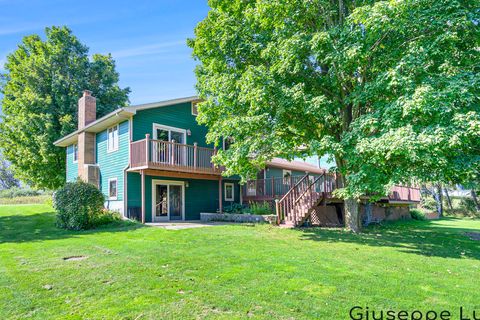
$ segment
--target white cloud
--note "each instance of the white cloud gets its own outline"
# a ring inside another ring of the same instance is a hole
[[[186,40],[177,41],[165,42],[137,47],[133,47],[128,49],[119,50],[111,53],[114,58],[124,58],[149,55],[167,52],[169,49],[177,47],[186,46]]]

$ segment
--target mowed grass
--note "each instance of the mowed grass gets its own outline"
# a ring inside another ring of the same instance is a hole
[[[480,241],[471,240],[464,232],[480,232],[480,221],[453,219],[430,222],[401,222],[368,228],[362,235],[355,235],[339,230],[311,229],[291,230],[262,225],[231,225],[173,231],[126,222],[87,232],[70,232],[54,228],[54,214],[48,205],[19,205],[15,206],[0,206],[0,319],[240,319],[244,318],[275,319],[349,319],[348,312],[355,305],[377,310],[442,310],[447,309],[458,315],[460,305],[469,310],[480,308],[479,278],[480,274]],[[86,256],[85,260],[63,260],[70,256]]]

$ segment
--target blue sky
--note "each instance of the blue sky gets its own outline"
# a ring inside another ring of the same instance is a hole
[[[206,16],[208,9],[206,0],[109,1],[13,0],[0,0],[0,68],[2,73],[5,60],[8,53],[14,51],[22,37],[33,33],[43,35],[45,27],[55,25],[67,25],[81,41],[90,48],[90,53],[111,53],[117,64],[117,70],[120,74],[120,83],[122,87],[129,86],[132,91],[130,98],[132,104],[136,104],[194,95],[195,78],[193,71],[196,63],[191,57],[191,50],[186,44],[186,39],[193,36],[194,27]]]

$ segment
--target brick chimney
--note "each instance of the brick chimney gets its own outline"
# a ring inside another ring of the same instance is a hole
[[[78,102],[78,130],[83,128],[90,123],[96,120],[96,98],[91,95],[91,91],[84,90],[83,95]]]
[[[89,166],[95,165],[95,133],[91,132],[81,132],[78,136],[78,176],[83,180],[98,185],[98,181],[94,181],[90,176],[89,171]],[[92,96],[90,91],[85,90],[82,97],[78,101],[78,129],[80,130],[89,124],[96,120],[96,98]]]

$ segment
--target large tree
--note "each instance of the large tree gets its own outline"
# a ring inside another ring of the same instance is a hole
[[[271,158],[277,156],[288,158],[328,154],[336,161],[337,170],[341,173],[341,187],[337,194],[345,199],[346,226],[357,232],[360,228],[357,199],[365,193],[386,194],[391,184],[407,182],[414,178],[424,181],[454,181],[466,178],[464,173],[480,165],[479,54],[478,1],[430,0],[368,1],[322,0],[211,0],[208,16],[195,28],[195,38],[188,41],[194,56],[200,62],[196,70],[197,88],[204,102],[200,104],[198,120],[209,127],[208,140],[218,144],[223,137],[234,137],[234,142],[228,151],[219,153],[215,160],[227,167],[226,174],[250,175]]]
[[[11,163],[16,176],[34,187],[54,189],[62,185],[65,179],[65,149],[52,146],[55,140],[75,130],[77,122],[77,102],[83,90],[88,89],[97,97],[97,115],[101,116],[127,103],[129,88],[122,89],[118,86],[119,76],[115,69],[115,63],[110,55],[94,54],[90,59],[88,49],[72,34],[71,30],[65,27],[46,28],[46,40],[37,35],[25,36],[16,51],[8,55],[5,67],[4,83],[2,89],[3,123],[0,124],[0,145],[4,155]]]

